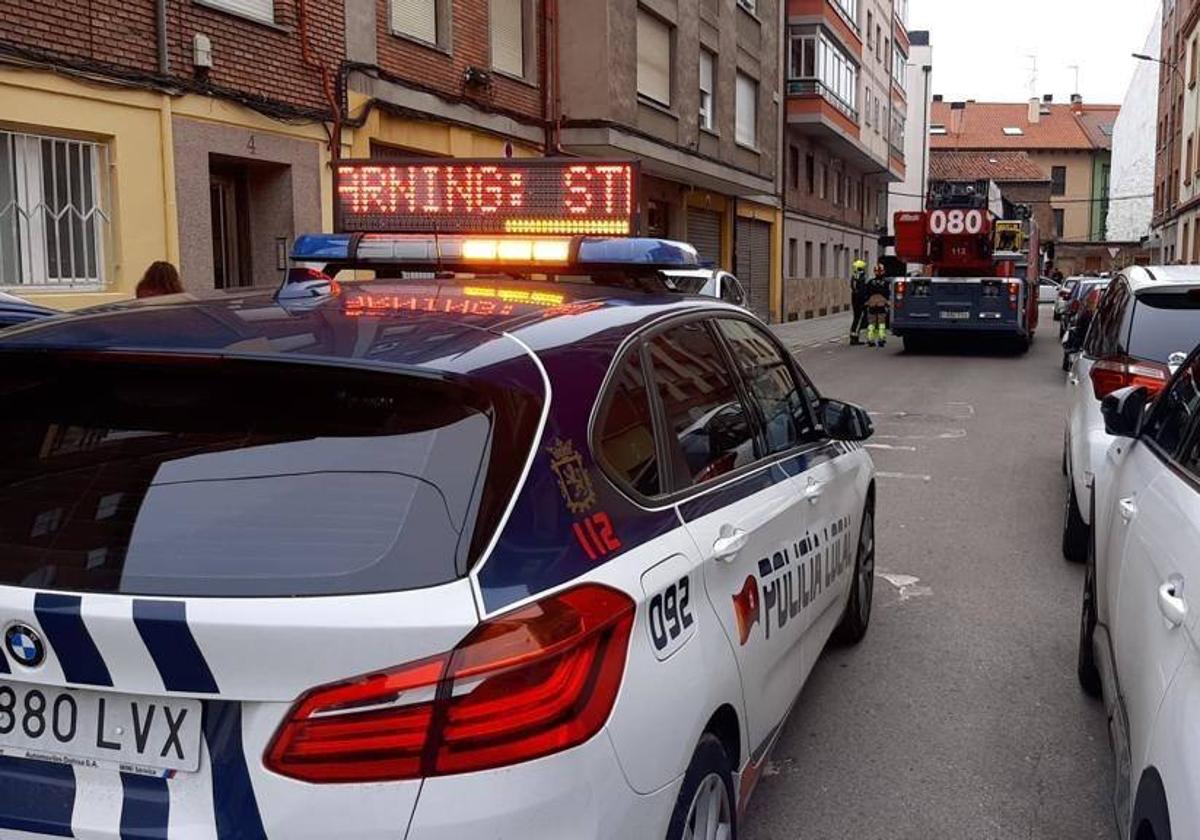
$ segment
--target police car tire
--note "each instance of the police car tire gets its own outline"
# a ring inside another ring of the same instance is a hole
[[[1094,699],[1102,696],[1101,676],[1095,659],[1094,634],[1097,621],[1096,609],[1095,566],[1094,545],[1089,541],[1089,553],[1082,600],[1077,668],[1077,676],[1083,692]]]
[[[670,822],[666,840],[681,840],[685,835],[686,824],[693,801],[702,783],[714,775],[719,777],[726,790],[730,809],[731,832],[728,840],[735,840],[738,834],[737,815],[737,799],[735,794],[731,761],[720,740],[713,734],[706,732],[701,738],[687,769]]]
[[[1090,530],[1082,519],[1072,481],[1069,491],[1064,519],[1062,542],[1062,550],[1064,558],[1070,562],[1083,564],[1087,561]]]
[[[874,524],[875,502],[872,495],[868,500],[864,510],[857,548],[851,592],[843,616],[834,631],[834,640],[841,644],[852,645],[859,643],[865,636],[869,627],[872,607],[875,542],[875,531]],[[871,564],[871,577],[867,584],[867,603],[863,606],[860,578],[864,561],[869,553]]]

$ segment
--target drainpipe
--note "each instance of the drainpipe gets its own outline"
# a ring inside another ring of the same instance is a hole
[[[923,127],[925,131],[922,146],[922,186],[921,191],[922,209],[924,209],[927,200],[928,178],[928,155],[930,143],[928,128],[929,118],[929,108],[931,84],[931,65],[924,65],[922,69],[924,74],[923,103]]]
[[[542,31],[545,68],[543,105],[545,121],[545,156],[564,154],[561,143],[562,115],[561,88],[560,36],[558,0],[543,0],[543,22]]]
[[[157,49],[157,68],[160,76],[167,76],[170,70],[167,40],[167,12],[166,8],[167,0],[156,0],[156,27]]]

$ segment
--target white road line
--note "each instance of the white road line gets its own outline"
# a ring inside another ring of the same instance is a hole
[[[879,444],[865,444],[865,448],[871,450],[900,451],[915,452],[919,450],[914,446]]]
[[[935,435],[875,435],[875,439],[884,440],[916,441],[927,440],[953,440],[965,438],[967,435],[966,429],[953,429],[946,432]]]
[[[932,481],[932,476],[928,475],[878,471],[875,475],[880,478],[887,479],[907,480],[918,481],[928,483]]]

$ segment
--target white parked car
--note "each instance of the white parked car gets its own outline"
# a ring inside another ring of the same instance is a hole
[[[702,295],[720,299],[738,306],[747,307],[748,297],[742,284],[734,275],[719,269],[702,269],[664,271],[663,273],[674,286],[676,290],[684,293]]]
[[[1104,696],[1117,766],[1116,807],[1124,840],[1159,840],[1200,837],[1200,797],[1196,797],[1200,768],[1200,353],[1196,353],[1187,361],[1163,396],[1146,413],[1147,390],[1134,388],[1120,390],[1106,398],[1102,412],[1114,439],[1104,457],[1110,466],[1097,477],[1094,532],[1086,575],[1080,626],[1079,679],[1087,693]]]
[[[1041,276],[1039,284],[1039,304],[1046,305],[1053,304],[1057,302],[1060,285],[1051,278],[1046,276]]]
[[[1144,386],[1153,394],[1163,389],[1169,377],[1171,359],[1182,352],[1185,356],[1200,340],[1200,266],[1132,268],[1121,273],[1106,290],[1077,355],[1070,366],[1068,381],[1068,412],[1062,465],[1069,479],[1061,546],[1065,557],[1074,562],[1085,562],[1089,536],[1091,491],[1097,470],[1101,469],[1113,437],[1106,432],[1100,406],[1103,397],[1126,386]]]

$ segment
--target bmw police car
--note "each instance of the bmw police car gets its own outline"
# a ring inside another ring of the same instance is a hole
[[[790,708],[829,638],[858,642],[868,629],[873,591],[875,487],[866,412],[823,397],[768,330],[744,310],[721,301],[666,292],[658,272],[696,268],[695,251],[677,243],[631,238],[636,172],[630,163],[345,164],[338,170],[339,234],[300,238],[296,266],[283,289],[140,301],[16,328],[0,339],[0,539],[0,837],[176,838],[310,838],[730,838]]]

